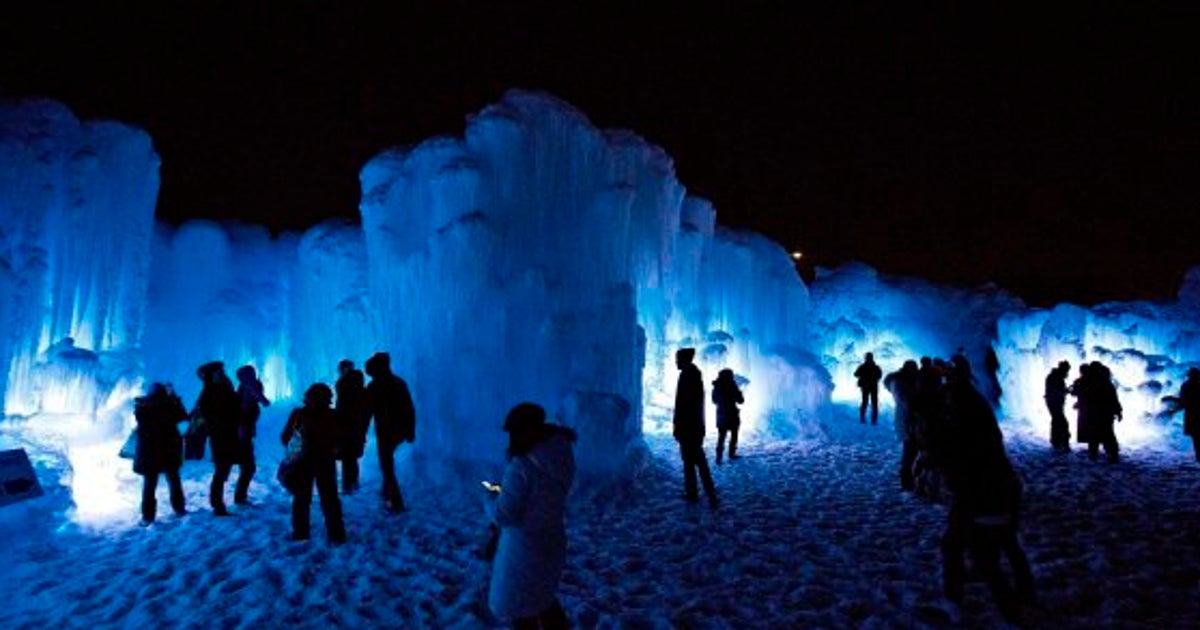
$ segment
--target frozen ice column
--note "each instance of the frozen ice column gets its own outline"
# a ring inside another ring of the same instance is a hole
[[[0,315],[5,323],[0,338],[0,384],[4,388],[6,413],[28,414],[41,410],[60,412],[91,412],[102,403],[128,362],[107,354],[136,346],[140,342],[146,299],[154,209],[159,186],[159,159],[146,132],[115,122],[81,122],[62,104],[45,100],[0,103],[0,297]],[[75,374],[70,396],[60,382],[43,378],[47,374],[64,374],[74,368],[40,369],[63,353],[47,353],[51,345],[69,338],[76,349],[100,355],[93,374]]]
[[[500,428],[507,409],[525,399],[543,404],[553,416],[580,431],[579,462],[581,469],[604,473],[618,472],[641,445],[639,418],[644,337],[638,325],[632,242],[655,240],[632,229],[631,213],[638,207],[638,161],[630,157],[627,137],[618,146],[567,104],[544,95],[514,92],[470,119],[464,139],[436,138],[413,148],[391,150],[376,157],[362,169],[362,216],[368,254],[368,274],[381,350],[391,351],[394,368],[411,383],[418,412],[417,452],[423,457],[496,460],[507,444]]]

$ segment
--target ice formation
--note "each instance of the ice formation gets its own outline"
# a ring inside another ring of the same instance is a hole
[[[128,403],[147,380],[170,380],[190,404],[199,390],[194,368],[210,359],[256,366],[271,398],[285,401],[315,381],[331,382],[339,359],[362,362],[374,351],[390,351],[396,371],[409,381],[419,414],[415,461],[499,461],[505,444],[500,426],[506,410],[519,401],[534,400],[580,433],[579,463],[582,473],[621,477],[637,468],[645,433],[668,432],[676,378],[673,351],[691,345],[707,380],[732,367],[745,391],[743,434],[762,438],[794,436],[806,430],[831,402],[858,399],[851,371],[871,351],[886,372],[922,355],[947,357],[962,346],[980,375],[990,348],[999,356],[1004,414],[1042,432],[1041,382],[1056,361],[1104,360],[1114,369],[1127,410],[1121,438],[1128,443],[1156,439],[1169,424],[1154,415],[1200,351],[1200,325],[1188,317],[1200,303],[1200,270],[1190,274],[1177,302],[1027,310],[1018,298],[991,286],[969,291],[883,275],[857,264],[821,272],[809,291],[799,279],[785,250],[760,235],[720,227],[712,204],[686,193],[666,152],[630,132],[598,130],[576,109],[546,94],[514,91],[468,120],[464,135],[383,151],[362,168],[361,224],[331,221],[299,234],[272,234],[264,227],[196,221],[175,227],[154,223],[159,161],[145,132],[114,123],[81,123],[62,105],[42,100],[0,105],[0,356],[5,418],[0,424],[0,446],[26,445],[44,467],[61,469],[75,490],[75,514],[86,521],[129,509],[137,496],[127,464],[114,458],[132,423]],[[986,393],[998,394],[990,380],[978,379]]]
[[[972,365],[978,388],[987,395],[998,395],[985,370],[987,354],[996,336],[996,322],[1003,313],[1023,310],[1025,304],[1018,298],[992,285],[972,290],[941,286],[919,279],[881,275],[865,264],[853,263],[833,269],[820,269],[810,289],[812,298],[811,345],[834,378],[833,399],[839,402],[858,402],[859,394],[853,373],[867,352],[872,352],[885,374],[899,369],[905,360],[916,360],[923,356],[949,358],[961,348]],[[890,396],[881,393],[880,404],[891,405]]]

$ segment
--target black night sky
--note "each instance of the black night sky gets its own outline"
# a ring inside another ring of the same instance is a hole
[[[1200,5],[1139,3],[1019,11],[956,3],[928,4],[918,14],[880,6],[810,14],[742,2],[717,12],[685,3],[608,4],[595,8],[479,0],[379,11],[333,3],[295,2],[225,11],[208,3],[165,3],[155,12],[129,13],[49,1],[0,18],[0,97],[48,96],[65,102],[81,116],[114,118],[148,129],[164,162],[158,216],[174,224],[193,217],[244,220],[283,229],[301,229],[328,217],[357,217],[358,168],[386,146],[462,131],[465,118],[513,87],[547,90],[582,109],[598,126],[629,128],[669,151],[685,187],[716,202],[721,223],[758,229],[823,266],[859,259],[887,271],[968,286],[993,280],[1034,303],[1172,297],[1184,270],[1200,261],[1200,116],[1196,85],[1200,72]]]

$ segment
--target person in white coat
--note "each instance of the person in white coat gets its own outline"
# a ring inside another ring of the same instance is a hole
[[[546,423],[545,409],[531,403],[520,403],[509,412],[503,428],[509,435],[508,462],[499,491],[488,505],[490,515],[500,534],[493,563],[488,602],[492,613],[502,619],[511,619],[515,629],[534,628],[556,629],[569,627],[568,619],[557,598],[557,590],[566,562],[565,506],[575,472],[573,446],[576,436],[570,429]]]

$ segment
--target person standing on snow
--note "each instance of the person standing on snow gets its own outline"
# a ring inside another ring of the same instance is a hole
[[[137,447],[134,460],[134,472],[143,477],[143,487],[141,509],[143,524],[149,524],[156,520],[156,491],[159,474],[166,474],[172,507],[177,517],[186,514],[186,504],[179,471],[183,461],[182,440],[177,424],[187,419],[188,415],[183,403],[167,386],[157,382],[150,385],[147,395],[135,399],[134,414],[137,425]]]
[[[342,360],[338,365],[339,378],[336,383],[336,410],[341,431],[341,441],[339,451],[339,458],[342,464],[342,485],[343,493],[350,494],[358,490],[360,473],[358,460],[364,455],[367,431],[370,419],[370,412],[366,404],[365,380],[362,372],[354,367],[350,360]]]
[[[306,389],[303,407],[292,412],[281,435],[282,444],[287,447],[296,432],[300,434],[302,443],[295,484],[289,488],[293,494],[292,509],[292,540],[308,540],[310,533],[310,516],[314,481],[318,493],[325,524],[327,538],[331,542],[340,544],[346,541],[341,502],[337,491],[336,462],[339,433],[338,419],[331,407],[333,393],[327,385],[319,382]]]
[[[866,410],[869,404],[871,408],[871,425],[877,424],[878,412],[878,385],[882,377],[882,369],[874,362],[873,353],[867,352],[864,358],[864,362],[858,366],[854,373],[862,395],[862,400],[860,408],[860,423],[865,423]]]
[[[254,448],[254,440],[256,436],[257,422],[261,414],[261,407],[270,406],[270,401],[265,397],[263,383],[258,379],[254,366],[246,365],[237,369],[235,375],[239,382],[236,392],[240,401],[240,424],[238,428],[240,474],[235,489],[235,504],[242,505],[249,505],[248,493],[250,482],[256,471],[256,462]]]
[[[915,490],[913,471],[913,466],[918,453],[918,428],[915,419],[913,407],[918,390],[918,367],[915,361],[907,360],[899,371],[889,374],[883,381],[885,387],[891,394],[895,403],[895,429],[902,446],[902,456],[900,464],[900,481],[902,490],[911,491]]]
[[[677,388],[673,420],[673,435],[679,445],[685,474],[685,501],[694,502],[699,501],[696,476],[698,472],[711,506],[715,508],[718,502],[711,474],[703,448],[705,432],[705,397],[701,372],[693,363],[695,348],[684,348],[676,351],[676,363],[680,373]]]
[[[717,418],[718,438],[716,450],[716,462],[719,466],[722,462],[724,447],[727,434],[729,435],[729,446],[728,453],[730,461],[738,459],[737,451],[740,422],[740,413],[738,405],[744,403],[744,397],[735,380],[733,371],[729,368],[720,370],[717,379],[713,381],[712,400],[717,408]]]
[[[569,620],[557,598],[557,591],[566,562],[565,508],[575,473],[573,446],[576,436],[570,429],[546,423],[545,410],[534,403],[521,403],[510,410],[503,427],[509,435],[508,461],[500,487],[486,507],[494,525],[499,531],[488,596],[489,609],[500,619],[512,619],[513,629],[537,628],[556,630],[569,628]]]
[[[1183,431],[1185,435],[1190,436],[1197,461],[1200,462],[1200,369],[1193,367],[1188,370],[1186,379],[1181,388],[1178,396],[1172,396],[1164,397],[1164,401],[1173,404],[1172,408],[1168,410],[1169,415],[1175,413],[1182,409],[1184,413]]]
[[[239,464],[239,487],[243,476],[247,487],[253,470],[248,471],[240,448],[239,429],[241,425],[241,401],[224,371],[223,362],[215,361],[202,365],[197,372],[204,384],[197,403],[195,412],[200,416],[209,433],[212,458],[215,467],[210,486],[210,504],[216,516],[230,516],[224,500],[224,485],[235,464]]]
[[[372,379],[367,388],[368,407],[375,421],[375,433],[381,473],[383,477],[383,496],[386,508],[393,513],[403,512],[405,506],[394,468],[394,453],[401,443],[415,441],[415,410],[408,386],[403,379],[391,372],[389,354],[380,352],[372,356],[366,363],[366,372]]]
[[[1067,393],[1066,379],[1070,370],[1070,364],[1064,359],[1046,376],[1044,390],[1044,398],[1051,417],[1051,446],[1056,451],[1065,452],[1070,450],[1069,442],[1070,438],[1069,424],[1064,412]]]

